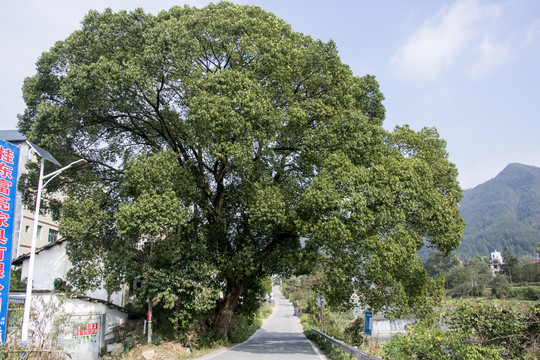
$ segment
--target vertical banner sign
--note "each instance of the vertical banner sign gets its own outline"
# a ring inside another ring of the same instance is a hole
[[[17,179],[19,160],[19,148],[7,142],[0,140],[0,345],[5,341],[7,318],[11,257],[11,251],[13,240],[13,231],[15,216],[15,206],[17,186]]]
[[[371,335],[372,331],[371,330],[371,325],[373,313],[371,312],[365,312],[364,327],[364,333],[368,335]]]

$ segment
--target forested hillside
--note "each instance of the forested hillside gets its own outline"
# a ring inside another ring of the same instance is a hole
[[[461,258],[469,258],[476,255],[487,256],[493,250],[502,251],[505,246],[517,256],[534,255],[536,251],[536,243],[540,241],[540,168],[532,166],[513,163],[509,165],[494,178],[472,189],[464,191],[460,211],[466,222],[466,226],[460,247],[457,251],[457,255]]]

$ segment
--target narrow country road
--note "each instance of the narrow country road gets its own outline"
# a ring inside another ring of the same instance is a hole
[[[262,360],[283,360],[288,359],[297,360],[324,360],[327,358],[304,336],[302,327],[298,318],[293,315],[293,307],[289,302],[282,294],[277,287],[273,287],[273,291],[275,295],[276,305],[274,312],[263,323],[262,327],[250,338],[246,342],[220,350],[199,359],[205,360],[209,359],[216,360],[249,360],[253,359]]]

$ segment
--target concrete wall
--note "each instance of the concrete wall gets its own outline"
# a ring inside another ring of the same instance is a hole
[[[83,320],[90,314],[95,315],[106,314],[102,328],[103,332],[102,335],[103,345],[111,341],[114,337],[113,329],[126,321],[128,317],[127,313],[121,311],[117,309],[108,307],[104,304],[100,303],[94,303],[79,299],[69,299],[64,305],[65,312],[72,315],[71,316],[74,321],[79,320]]]
[[[39,321],[46,332],[59,331],[59,338],[58,343],[61,349],[69,354],[72,359],[83,360],[92,360],[97,359],[101,349],[114,338],[113,328],[127,321],[128,314],[99,302],[93,302],[80,299],[73,299],[52,294],[37,293],[33,295],[32,310],[46,317],[44,321]],[[61,318],[65,317],[64,321],[60,324],[60,328],[54,329],[52,323],[54,317]],[[54,308],[55,316],[50,316],[51,308]]]

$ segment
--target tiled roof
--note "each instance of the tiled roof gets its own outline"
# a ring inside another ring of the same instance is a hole
[[[24,135],[16,130],[0,130],[0,139],[7,141],[25,141],[26,139],[25,135]]]

